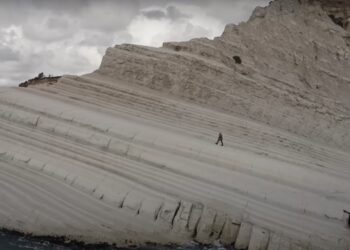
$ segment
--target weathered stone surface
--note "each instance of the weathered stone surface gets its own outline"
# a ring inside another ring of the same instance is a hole
[[[168,224],[168,225],[172,225],[173,223],[174,217],[176,214],[179,208],[180,204],[180,202],[177,202],[167,201],[163,203],[163,206],[162,206],[157,219]]]
[[[230,244],[234,243],[237,237],[239,230],[240,225],[236,223],[236,222],[229,218],[227,218],[224,226],[222,232],[220,239],[224,244]]]
[[[291,249],[291,243],[290,239],[289,239],[285,237],[281,236],[280,241],[279,248],[280,250],[285,249]]]
[[[199,221],[202,215],[203,209],[203,205],[199,203],[193,203],[192,205],[192,209],[190,215],[190,217],[188,223],[188,227],[189,231],[194,232],[197,228]]]
[[[240,227],[239,232],[237,238],[235,242],[235,248],[239,250],[244,249],[248,249],[252,231],[252,224],[245,222],[243,222]]]
[[[212,226],[212,230],[211,237],[214,241],[215,240],[219,238],[223,230],[223,228],[227,219],[227,216],[225,214],[218,212],[215,218],[214,222]]]
[[[116,181],[112,179],[108,179],[104,180],[94,189],[93,196],[99,199],[103,199],[106,202],[113,205],[115,207],[119,207],[123,206],[124,199],[125,199],[129,191],[129,189],[124,185],[120,183],[116,183]]]
[[[301,246],[297,244],[292,244],[290,248],[290,250],[301,250],[306,249]]]
[[[148,217],[153,220],[156,220],[159,212],[161,208],[162,204],[163,201],[160,199],[156,199],[149,197],[145,197],[145,198],[142,202],[141,208],[140,208],[139,212],[140,216],[143,216]]]
[[[204,207],[197,229],[197,233],[196,238],[199,242],[207,243],[207,244],[212,242],[213,226],[214,222],[215,224],[215,219],[217,215],[216,211],[210,208],[206,207]]]
[[[131,210],[132,213],[137,214],[138,214],[141,207],[142,201],[144,198],[142,193],[137,191],[133,191],[129,193],[128,193],[124,199],[123,203],[122,208],[125,209]]]
[[[279,250],[280,244],[280,240],[281,240],[279,235],[275,233],[271,233],[269,239],[268,246],[267,250]]]
[[[252,230],[251,238],[250,239],[249,246],[248,250],[266,250],[268,246],[269,237],[269,233],[268,230],[254,226]]]
[[[222,35],[212,40],[202,38],[185,42],[165,43],[161,49],[131,45],[119,45],[107,50],[100,67],[96,73],[125,81],[179,97],[192,102],[248,117],[298,134],[312,139],[347,149],[350,147],[350,103],[348,97],[350,93],[350,80],[349,63],[350,51],[344,39],[348,33],[329,18],[329,13],[324,11],[319,4],[295,0],[273,1],[267,8],[258,8],[247,23],[236,25],[227,25]],[[234,57],[240,58],[241,64],[235,63]],[[327,10],[330,4],[322,6]]]
[[[191,236],[192,236],[193,232],[188,229],[188,224],[192,209],[192,203],[183,201],[182,200],[178,211],[174,219],[173,226],[173,231],[176,233],[181,234],[185,234]]]

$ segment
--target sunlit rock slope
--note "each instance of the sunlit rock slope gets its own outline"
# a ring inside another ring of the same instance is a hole
[[[235,244],[236,249],[350,249],[350,231],[345,210],[350,210],[350,146],[349,127],[350,91],[349,50],[346,30],[334,23],[317,3],[311,4],[295,0],[277,0],[265,8],[257,8],[249,21],[238,26],[228,24],[222,36],[213,40],[199,39],[178,43],[166,43],[162,48],[122,45],[108,49],[100,67],[96,72],[83,76],[65,76],[53,85],[37,85],[27,88],[0,88],[0,227],[43,235],[63,236],[88,242],[107,242],[122,245],[142,244],[147,242],[180,244],[192,240],[209,243],[219,240],[226,244]],[[214,145],[219,131],[224,135],[224,147]]]

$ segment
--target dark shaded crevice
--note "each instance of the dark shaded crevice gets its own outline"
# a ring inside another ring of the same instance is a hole
[[[218,215],[219,214],[215,213],[215,216],[214,216],[211,228],[211,233],[209,235],[210,238],[214,235],[215,231],[214,233],[214,228]]]
[[[188,218],[186,223],[186,227],[184,227],[188,230],[189,229],[189,225],[192,213],[194,205],[192,202],[191,205]]]
[[[203,205],[199,203],[194,203],[196,204],[192,204],[190,216],[189,214],[188,222],[189,220],[190,222],[193,215],[193,211],[198,210],[196,209],[200,210],[200,214],[196,222],[195,223],[192,235],[191,237],[194,238],[197,236],[198,232],[198,228],[200,221],[201,220],[204,208],[204,206]]]
[[[39,118],[37,118],[35,123],[34,126],[35,127],[37,127],[38,123],[40,119],[40,116],[37,117]]]
[[[329,16],[332,21],[337,25],[343,28],[344,30],[345,28],[345,23],[343,18],[341,17],[336,17],[332,14],[329,15]]]
[[[240,56],[233,56],[233,58],[236,64],[242,64],[242,60]]]
[[[125,201],[127,196],[128,196],[129,192],[127,192],[123,198],[119,206],[119,208],[123,208],[124,204]]]
[[[313,47],[315,56],[314,57],[315,60],[318,60],[319,49],[317,43],[315,42],[313,42]]]
[[[158,220],[160,213],[161,212],[164,205],[164,202],[162,202],[162,203],[157,210],[155,214],[154,219],[155,221]]]
[[[141,210],[144,199],[143,201],[142,199],[137,210],[136,214],[139,215],[140,214],[140,210]]]
[[[192,238],[196,238],[196,237],[198,233],[198,226],[201,219],[201,216],[197,221],[195,225],[194,230],[192,236]]]
[[[228,219],[227,217],[226,219],[222,226],[218,235],[217,239],[220,239],[224,229],[227,223]]]
[[[174,225],[174,221],[176,216],[179,211],[181,204],[181,202],[178,202],[178,204],[175,210],[171,223],[172,227]]]

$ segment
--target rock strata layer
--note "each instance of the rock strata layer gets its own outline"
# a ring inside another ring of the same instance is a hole
[[[350,210],[349,184],[350,176],[349,168],[350,154],[317,144],[288,133],[254,122],[148,92],[90,76],[78,77],[65,77],[55,85],[35,85],[31,88],[3,89],[0,95],[0,186],[0,225],[5,228],[41,235],[62,236],[91,243],[102,242],[116,243],[120,246],[140,244],[147,242],[180,244],[193,240],[203,243],[212,243],[219,240],[226,244],[235,244],[237,249],[283,249],[286,244],[294,249],[348,249],[350,240],[347,218],[342,209]],[[224,136],[225,147],[214,145],[218,124]]]

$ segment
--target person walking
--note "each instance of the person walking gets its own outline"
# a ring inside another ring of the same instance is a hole
[[[219,142],[221,142],[221,146],[224,146],[223,141],[223,136],[221,132],[219,132],[218,138],[216,144],[217,146]]]

